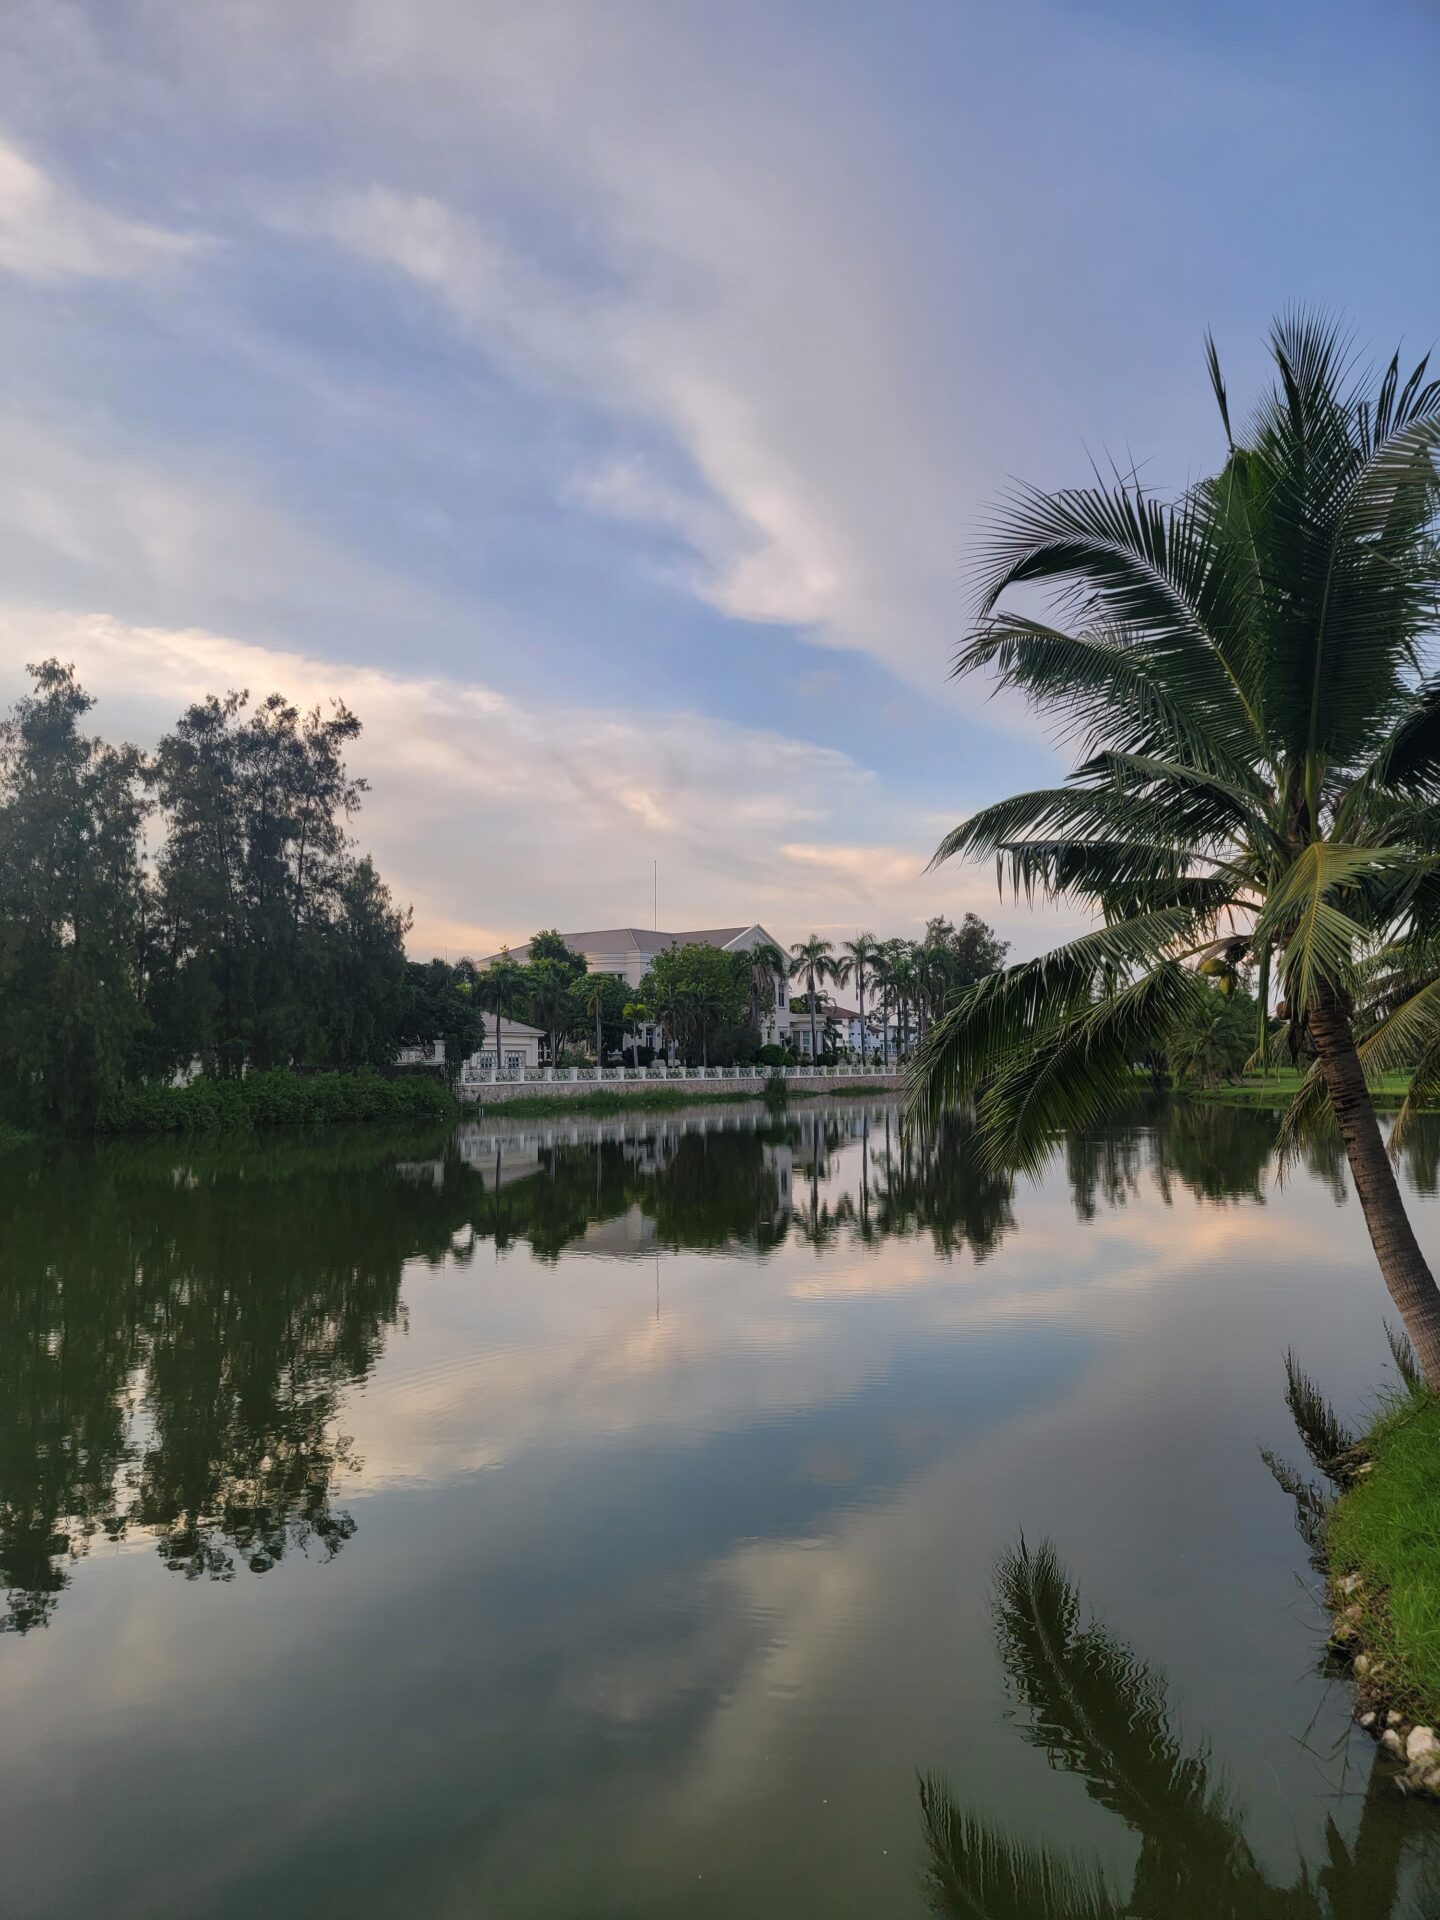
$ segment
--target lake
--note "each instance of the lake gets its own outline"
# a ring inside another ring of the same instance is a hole
[[[1384,1295],[1342,1168],[1325,1154],[1277,1182],[1266,1114],[1178,1103],[1059,1149],[1042,1179],[1012,1183],[982,1171],[958,1122],[931,1144],[909,1140],[886,1104],[855,1100],[593,1119],[473,1121],[449,1136],[332,1135],[14,1151],[0,1158],[0,1906],[14,1916],[404,1916],[659,1920],[661,1916],[1176,1915],[1422,1916],[1440,1911],[1440,1817],[1376,1779],[1341,1683],[1325,1676],[1315,1574],[1259,1447],[1301,1458],[1282,1400],[1287,1346],[1354,1419],[1389,1378]],[[1440,1130],[1424,1131],[1403,1164],[1423,1244],[1440,1256]],[[1009,1892],[976,1909],[963,1888],[981,1853]]]

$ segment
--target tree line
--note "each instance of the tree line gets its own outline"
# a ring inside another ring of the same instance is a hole
[[[193,1074],[221,1083],[276,1069],[346,1073],[389,1066],[405,1046],[438,1047],[451,1079],[484,1042],[487,1012],[502,1038],[507,1020],[540,1028],[552,1063],[573,1047],[594,1058],[646,1058],[638,1036],[648,1029],[670,1057],[701,1065],[783,1061],[769,1018],[791,982],[802,988],[815,1058],[839,1052],[843,1039],[827,1018],[826,987],[853,983],[861,1014],[880,1023],[874,1049],[889,1059],[894,1028],[902,1055],[968,985],[1002,963],[1005,947],[979,918],[931,921],[919,942],[859,935],[839,950],[816,934],[787,952],[768,942],[745,954],[696,945],[659,952],[637,990],[615,976],[593,973],[553,929],[535,935],[523,966],[504,952],[490,964],[409,961],[404,947],[411,921],[350,831],[367,789],[345,764],[361,722],[343,703],[304,711],[276,692],[254,704],[243,690],[192,702],[150,754],[88,732],[93,701],[70,666],[52,658],[27,669],[33,685],[0,723],[0,1118],[85,1131],[133,1104],[133,1091]]]
[[[390,1061],[414,999],[403,946],[411,916],[396,904],[369,857],[357,854],[348,828],[366,788],[344,765],[361,723],[342,703],[305,713],[276,693],[253,707],[243,691],[198,701],[186,709],[152,754],[109,744],[84,730],[93,703],[70,666],[52,659],[28,669],[34,686],[0,723],[0,1079],[11,1120],[93,1126],[109,1097],[128,1085],[164,1080],[195,1065],[217,1079],[281,1065],[349,1070]]]

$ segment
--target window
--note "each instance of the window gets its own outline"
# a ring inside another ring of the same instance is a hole
[[[479,1057],[479,1067],[482,1072],[491,1072],[495,1066],[495,1056],[493,1052],[482,1052]]]
[[[522,1058],[520,1054],[516,1053],[507,1054],[507,1070],[519,1070],[522,1065]]]

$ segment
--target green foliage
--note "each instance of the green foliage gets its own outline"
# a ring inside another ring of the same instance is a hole
[[[1407,1696],[1416,1717],[1433,1724],[1440,1715],[1440,1398],[1407,1392],[1387,1405],[1362,1444],[1373,1464],[1339,1499],[1329,1517],[1325,1545],[1334,1571],[1361,1573],[1366,1595],[1384,1595],[1384,1606],[1374,1606],[1363,1627],[1363,1642],[1381,1659],[1398,1692]]]
[[[348,827],[366,788],[346,770],[344,754],[358,736],[361,723],[342,704],[303,713],[274,693],[250,710],[245,693],[195,702],[160,742],[150,775],[165,834],[156,869],[146,1000],[153,1027],[149,1070],[164,1074],[198,1060],[207,1073],[223,1075],[280,1065],[345,1068],[379,1064],[392,1057],[405,994],[403,943],[410,916],[396,909],[370,863],[354,859]]]
[[[202,1077],[184,1087],[150,1084],[116,1089],[107,1096],[97,1117],[97,1130],[104,1133],[208,1133],[253,1128],[362,1121],[434,1121],[454,1118],[454,1102],[434,1078],[420,1074],[386,1077],[373,1073],[300,1075],[286,1070],[269,1070],[226,1081]]]
[[[586,963],[583,955],[568,947],[556,929],[546,929],[534,935],[529,943],[528,962],[530,967],[553,966],[570,986],[577,987],[586,974]]]
[[[452,967],[439,958],[426,963],[406,963],[406,991],[400,1027],[401,1044],[433,1047],[438,1041],[442,1046],[446,1078],[452,1086],[457,1082],[464,1061],[478,1050],[484,1037],[484,1010],[477,972],[467,961]]]
[[[665,948],[655,955],[640,988],[641,999],[686,1061],[695,1064],[734,1064],[737,1032],[745,1024],[753,984],[750,955],[698,944]]]
[[[407,999],[403,941],[410,917],[397,909],[369,859],[354,856],[347,827],[364,790],[343,765],[360,723],[342,707],[303,715],[275,694],[251,711],[239,692],[190,706],[149,762],[131,746],[110,747],[80,731],[92,703],[67,666],[52,660],[30,669],[35,687],[0,725],[0,1097],[11,1121],[87,1131],[139,1089],[198,1063],[211,1080],[277,1067],[340,1070],[380,1066],[393,1059]],[[161,849],[147,877],[142,852],[147,828]],[[191,1095],[196,1111],[210,1095]]]
[[[76,682],[73,669],[52,660],[29,669],[36,685],[0,726],[0,1088],[11,1119],[21,1124],[48,1122],[85,1128],[108,1092],[123,1082],[144,1025],[147,898],[141,861],[141,830],[146,811],[143,758],[133,747],[112,748],[79,730],[93,703]]]
[[[1192,1083],[1208,1091],[1224,1082],[1239,1082],[1254,1051],[1260,1014],[1256,1000],[1244,991],[1223,992],[1223,981],[1195,1000],[1188,1013],[1167,1038],[1166,1057],[1170,1071],[1178,1083]]]

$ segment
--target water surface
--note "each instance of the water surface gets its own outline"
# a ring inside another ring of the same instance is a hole
[[[1350,1916],[1430,1914],[1435,1815],[1390,1793],[1321,1663],[1313,1573],[1257,1447],[1297,1453],[1280,1396],[1287,1345],[1355,1417],[1386,1376],[1383,1293],[1340,1168],[1324,1157],[1277,1185],[1265,1115],[1166,1107],[1058,1153],[1042,1180],[1012,1184],[980,1171],[959,1128],[922,1152],[886,1106],[848,1100],[779,1117],[733,1108],[608,1121],[473,1122],[447,1138],[364,1134],[17,1153],[0,1158],[0,1851],[6,1916],[677,1916],[899,1916],[970,1911],[955,1876],[983,1826],[1017,1874],[1020,1844],[1072,1862],[1063,1904],[1003,1912]],[[1405,1163],[1423,1243],[1440,1256],[1436,1132]]]

